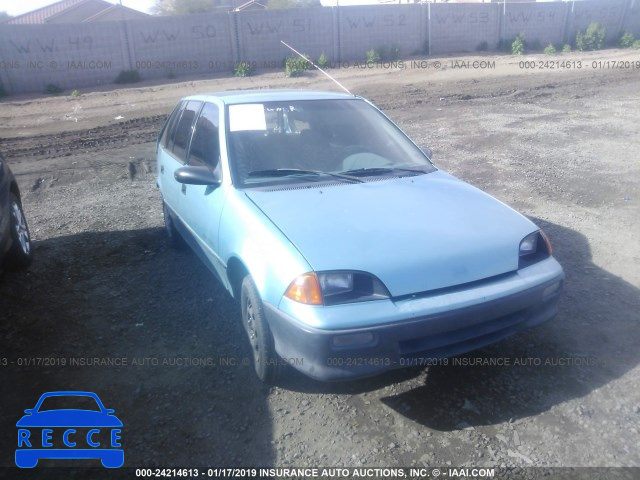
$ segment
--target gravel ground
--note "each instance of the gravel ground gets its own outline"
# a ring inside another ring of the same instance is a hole
[[[410,369],[356,382],[331,384],[315,383],[292,370],[278,386],[261,385],[246,362],[250,355],[239,320],[239,308],[192,253],[172,251],[163,235],[160,197],[155,187],[154,138],[178,98],[192,92],[242,88],[280,87],[334,89],[321,75],[312,72],[299,79],[286,79],[276,71],[245,79],[196,79],[167,85],[144,84],[137,88],[85,93],[80,97],[11,97],[0,102],[0,147],[17,175],[35,244],[35,261],[27,272],[5,272],[0,281],[1,388],[0,403],[0,467],[14,466],[15,423],[44,391],[83,390],[96,392],[124,423],[125,467],[316,466],[359,467],[436,466],[503,467],[526,476],[525,467],[640,467],[640,167],[640,69],[520,69],[515,57],[487,57],[497,62],[494,70],[453,69],[447,57],[441,69],[344,69],[334,74],[353,91],[374,101],[419,143],[432,146],[437,166],[479,187],[532,218],[548,231],[568,278],[558,317],[552,322],[479,351],[425,368]],[[558,57],[573,60],[640,60],[638,52],[612,51]],[[34,479],[74,474],[48,467],[68,464],[48,460],[30,473]],[[105,358],[127,364],[105,367]],[[26,474],[13,468],[8,479]]]

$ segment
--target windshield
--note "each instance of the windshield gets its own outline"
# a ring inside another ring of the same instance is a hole
[[[230,166],[235,184],[241,187],[247,187],[278,183],[333,181],[356,182],[363,181],[372,176],[405,175],[415,175],[431,172],[435,169],[426,157],[398,128],[376,109],[363,100],[355,99],[319,100],[285,101],[230,105],[227,109],[228,146]]]

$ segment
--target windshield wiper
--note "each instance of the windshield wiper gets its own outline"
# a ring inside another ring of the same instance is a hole
[[[426,172],[421,169],[404,168],[392,167],[373,167],[369,168],[362,168],[345,171],[340,173],[352,176],[355,175],[370,175],[385,174],[395,172],[395,171],[412,173],[419,174],[425,174]]]
[[[335,173],[316,170],[311,170],[291,168],[278,168],[278,169],[257,170],[248,173],[248,177],[280,177],[298,175],[326,175],[351,181],[352,182],[362,183],[365,181],[360,178],[341,173]]]

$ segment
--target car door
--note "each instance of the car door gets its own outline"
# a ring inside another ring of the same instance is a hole
[[[176,181],[174,175],[176,169],[183,167],[186,163],[186,159],[196,117],[202,106],[202,102],[194,101],[183,101],[173,114],[166,126],[158,146],[158,183],[164,201],[178,219],[184,221],[182,202],[187,186]]]
[[[218,236],[221,213],[223,208],[226,189],[223,182],[218,186],[195,185],[185,185],[182,201],[184,206],[181,210],[184,216],[184,220],[194,237],[202,254],[209,265],[220,278],[224,278],[225,263],[219,258],[218,241]],[[222,179],[220,156],[220,111],[217,105],[207,102],[203,106],[195,123],[193,135],[191,140],[187,157],[187,166],[205,167]]]

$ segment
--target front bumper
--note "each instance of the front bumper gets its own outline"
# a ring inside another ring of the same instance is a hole
[[[357,378],[375,375],[386,371],[418,364],[425,365],[424,360],[450,357],[486,346],[520,331],[543,323],[553,318],[557,313],[557,302],[564,279],[564,273],[558,263],[551,257],[549,264],[537,268],[553,267],[553,273],[546,276],[544,281],[501,296],[493,295],[488,301],[478,296],[474,305],[456,306],[433,313],[424,312],[390,323],[344,329],[320,329],[301,322],[281,309],[265,304],[265,312],[274,337],[277,352],[285,361],[312,378],[324,381]],[[363,338],[367,343],[349,346],[336,346],[336,337],[349,338]],[[423,304],[424,300],[415,300],[416,304]],[[442,301],[436,295],[436,304]],[[376,302],[366,302],[372,305]]]

